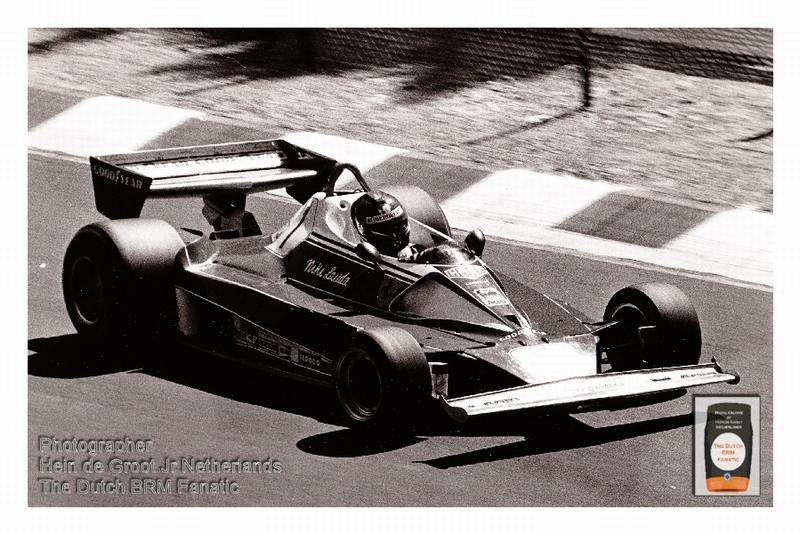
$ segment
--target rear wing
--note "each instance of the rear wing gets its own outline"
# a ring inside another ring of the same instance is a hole
[[[263,191],[285,188],[290,195],[302,203],[314,193],[325,188],[335,160],[301,148],[283,140],[269,140],[150,150],[123,154],[89,157],[97,210],[111,219],[134,218],[139,216],[146,199],[150,197],[242,195]]]

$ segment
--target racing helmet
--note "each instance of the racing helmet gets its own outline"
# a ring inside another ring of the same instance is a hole
[[[381,254],[388,255],[395,255],[409,244],[410,232],[407,213],[397,198],[389,194],[378,191],[368,191],[353,203],[353,217],[357,228],[361,235],[370,243],[374,245]]]

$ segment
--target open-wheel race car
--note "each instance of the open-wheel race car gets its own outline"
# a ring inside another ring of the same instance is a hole
[[[537,408],[574,412],[637,406],[679,396],[689,387],[720,382],[737,383],[738,375],[724,371],[714,362],[700,365],[701,335],[697,314],[686,296],[672,285],[648,284],[624,288],[610,298],[602,322],[592,322],[565,304],[495,272],[481,260],[485,239],[479,230],[469,233],[463,241],[455,240],[440,205],[420,188],[399,185],[372,191],[357,168],[280,140],[154,150],[89,158],[97,208],[110,219],[80,228],[66,250],[63,273],[64,296],[68,313],[79,334],[98,344],[140,339],[172,340],[293,378],[333,387],[344,412],[355,425],[413,420],[420,410],[441,409],[459,423],[478,415]],[[214,229],[186,244],[176,229],[161,220],[138,218],[147,197],[196,196],[204,198],[203,214]],[[283,227],[264,233],[245,202],[250,193],[283,189],[302,205]],[[376,246],[369,237],[397,238],[384,230],[389,222],[400,226],[402,243],[393,249]]]

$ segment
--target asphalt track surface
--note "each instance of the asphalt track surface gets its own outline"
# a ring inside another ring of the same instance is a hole
[[[658,280],[678,285],[692,298],[704,330],[703,362],[715,357],[742,376],[741,384],[704,387],[692,393],[731,395],[760,394],[761,405],[759,497],[698,497],[693,494],[693,423],[691,394],[662,404],[618,412],[601,412],[571,417],[517,416],[471,421],[458,428],[434,417],[423,433],[399,440],[367,436],[345,428],[332,391],[293,383],[194,352],[166,346],[149,354],[114,352],[91,356],[78,342],[64,308],[60,287],[61,263],[66,245],[80,226],[101,218],[94,208],[87,164],[66,156],[29,154],[29,442],[28,500],[31,506],[718,506],[772,506],[773,397],[772,292],[663,272],[654,267],[622,265],[510,243],[488,242],[484,259],[498,269],[599,319],[612,292],[631,283]],[[108,461],[113,457],[136,462],[193,459],[279,461],[280,473],[177,473],[152,475],[108,472]],[[81,464],[89,454],[51,453],[37,448],[40,436],[61,439],[151,439],[149,452],[96,455],[106,467],[104,473],[82,474]],[[172,479],[172,493],[75,494],[75,479],[121,481],[129,489],[131,478]],[[205,229],[198,200],[149,201],[142,216],[163,218],[176,225]],[[263,229],[278,227],[296,207],[281,200],[256,197],[249,202]],[[198,495],[176,493],[177,479],[238,483],[238,494]],[[45,473],[40,461],[74,459],[79,473]],[[45,493],[42,478],[73,482],[72,494]]]

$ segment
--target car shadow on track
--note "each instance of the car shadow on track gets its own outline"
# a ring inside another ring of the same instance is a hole
[[[98,349],[89,346],[76,334],[47,338],[38,338],[29,340],[28,345],[29,354],[28,361],[28,375],[49,378],[85,378],[135,370],[141,366],[140,358],[134,352],[121,348]]]
[[[518,436],[525,439],[516,442],[434,459],[416,462],[442,469],[588,447],[662,432],[693,425],[692,413],[640,422],[597,428],[588,425],[565,413],[543,413],[517,412],[479,419],[462,424],[455,423],[438,413],[428,414],[410,431],[343,429],[312,436],[301,440],[297,445],[299,449],[310,454],[332,457],[354,457],[384,453],[410,446],[437,436],[465,437],[501,437]]]
[[[528,422],[526,435],[524,440],[463,453],[417,462],[443,469],[562,451],[589,447],[666,431],[693,425],[693,413],[684,414],[639,422],[622,424],[599,428],[594,428],[564,413],[536,419]]]
[[[338,408],[338,401],[333,390],[284,378],[189,348],[175,345],[135,347],[92,348],[76,334],[48,338],[29,339],[28,375],[47,378],[70,379],[93,377],[124,372],[137,372],[232,400],[311,418],[325,424],[347,427],[348,421]],[[341,428],[335,431],[305,438],[298,443],[298,448],[312,454],[334,457],[350,457],[379,454],[414,444],[425,439],[407,434],[396,435]]]
[[[421,437],[414,434],[395,434],[365,430],[347,428],[312,436],[300,440],[297,444],[298,449],[309,454],[320,456],[337,458],[342,457],[355,457],[375,455],[389,452],[413,445],[425,441],[426,437]]]
[[[122,372],[137,372],[236,401],[312,418],[327,424],[345,426],[345,418],[337,412],[338,402],[332,390],[283,378],[177,344],[149,345],[134,347],[119,346],[102,349],[92,348],[76,334],[29,340],[28,372],[31,376],[65,379],[93,377]]]

